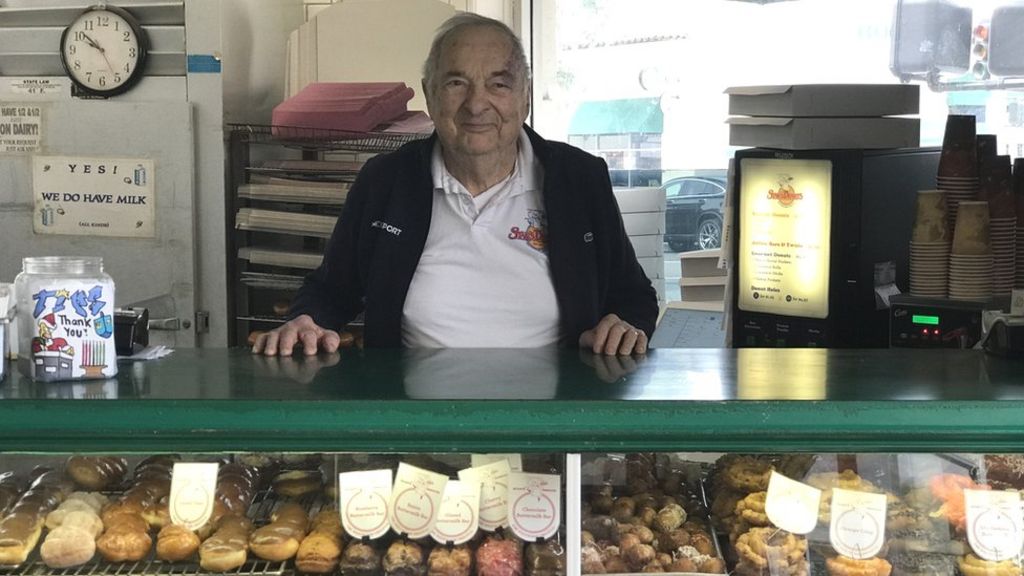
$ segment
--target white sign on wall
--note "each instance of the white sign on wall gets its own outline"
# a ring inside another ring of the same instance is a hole
[[[81,235],[123,237],[155,237],[154,163],[152,159],[106,158],[38,155],[33,157],[34,219],[34,231],[39,234]]]
[[[37,105],[31,105],[0,102],[0,153],[19,153],[34,152],[39,148],[42,131],[42,108]]]

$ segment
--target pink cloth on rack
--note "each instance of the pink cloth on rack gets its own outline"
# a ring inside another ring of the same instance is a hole
[[[407,112],[407,103],[414,95],[413,89],[400,82],[348,83],[331,82],[327,83],[312,83],[293,96],[275,107],[272,113],[273,126],[340,130],[355,132],[366,132]]]

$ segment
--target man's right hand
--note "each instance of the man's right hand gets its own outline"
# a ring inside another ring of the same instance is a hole
[[[293,352],[295,347],[301,345],[304,354],[308,356],[314,355],[321,351],[332,353],[338,350],[342,340],[338,332],[325,329],[316,324],[309,315],[300,315],[277,328],[261,335],[257,338],[251,350],[254,354],[290,356]]]

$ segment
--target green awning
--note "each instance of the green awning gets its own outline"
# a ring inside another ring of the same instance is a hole
[[[590,135],[644,133],[661,133],[663,129],[663,115],[658,98],[644,98],[640,99],[624,99],[600,101],[587,101],[580,104],[570,122],[569,135]]]

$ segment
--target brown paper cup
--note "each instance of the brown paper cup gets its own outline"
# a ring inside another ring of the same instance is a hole
[[[981,201],[966,201],[959,203],[952,245],[952,253],[959,255],[986,255],[991,253],[990,244],[990,234],[989,207],[987,202]]]

